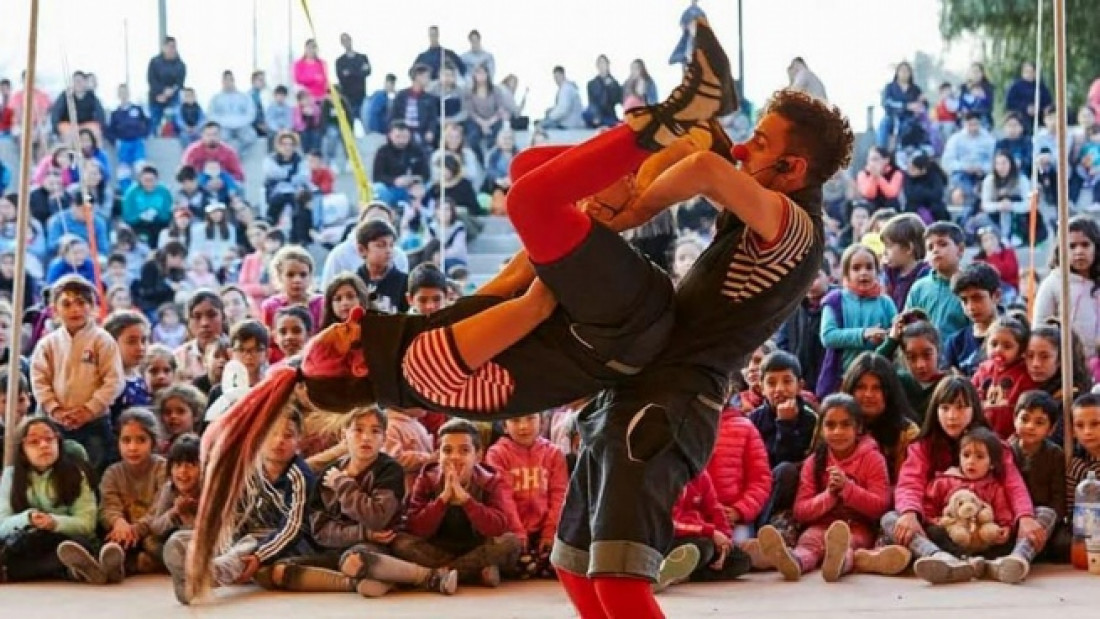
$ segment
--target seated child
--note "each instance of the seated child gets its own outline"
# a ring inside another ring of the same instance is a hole
[[[123,411],[133,407],[148,406],[152,403],[152,399],[140,369],[148,348],[149,338],[149,324],[145,316],[138,312],[130,310],[123,310],[112,313],[102,327],[117,341],[123,366],[124,386],[122,392],[112,405],[110,411],[111,426],[117,436],[120,427],[118,421]]]
[[[992,325],[998,316],[998,305],[1002,299],[1001,280],[994,268],[983,262],[973,262],[952,278],[952,291],[959,300],[966,316],[973,324],[963,329],[946,341],[944,355],[948,368],[956,368],[965,375],[972,375],[977,371],[979,364],[985,360],[985,342]]]
[[[987,360],[981,363],[972,380],[982,399],[982,407],[991,428],[1005,441],[1014,434],[1015,405],[1021,393],[1037,388],[1027,371],[1024,355],[1029,339],[1027,324],[1006,315],[992,324],[986,342]]]
[[[99,520],[106,533],[106,542],[118,544],[126,553],[126,573],[150,573],[161,570],[159,559],[145,551],[150,532],[145,518],[151,510],[167,476],[165,459],[154,452],[159,432],[157,419],[151,411],[143,408],[131,408],[121,414],[118,425],[120,461],[108,467],[100,483]],[[122,579],[124,573],[107,574],[109,581]]]
[[[511,481],[513,499],[519,519],[513,526],[522,548],[518,569],[521,578],[535,576],[553,579],[553,573],[549,560],[568,483],[568,475],[565,457],[561,450],[540,435],[541,415],[537,413],[504,421],[506,435],[487,450],[484,461]]]
[[[1049,393],[1035,390],[1023,393],[1016,404],[1015,425],[1015,435],[1008,441],[1017,466],[1023,477],[1034,505],[1052,509],[1056,514],[1058,523],[1053,536],[1044,549],[1043,556],[1058,562],[1064,562],[1068,559],[1071,537],[1069,528],[1065,526],[1067,496],[1066,491],[1066,467],[1063,449],[1052,440],[1053,432],[1061,417],[1061,405]]]
[[[520,543],[512,531],[516,516],[507,479],[501,474],[477,464],[478,454],[482,447],[480,433],[471,422],[454,418],[439,429],[440,450],[438,463],[425,466],[415,485],[407,507],[405,533],[398,533],[391,546],[394,555],[412,563],[432,568],[447,566],[458,571],[459,581],[493,587],[500,585],[500,569],[515,565],[520,552]]]
[[[1088,393],[1077,398],[1074,402],[1072,410],[1073,431],[1078,445],[1066,473],[1066,506],[1067,514],[1072,514],[1075,500],[1077,485],[1086,478],[1088,472],[1092,471],[1100,475],[1100,394]],[[1073,527],[1078,528],[1079,524],[1075,522]]]
[[[299,554],[304,548],[306,506],[314,484],[313,474],[298,453],[298,442],[302,428],[301,415],[294,409],[288,407],[264,443],[263,461],[252,482],[245,485],[246,493],[239,501],[229,500],[238,504],[246,516],[234,536],[232,546],[213,560],[212,571],[199,580],[212,580],[215,586],[251,583],[260,568],[274,563],[278,559]],[[171,536],[164,546],[164,563],[172,577],[175,595],[181,604],[188,605],[198,593],[187,582],[185,565],[193,531],[181,530]]]
[[[734,396],[739,405],[739,409],[743,414],[747,415],[764,404],[764,398],[761,387],[761,365],[764,358],[776,350],[776,346],[769,340],[757,349],[750,358],[747,364],[740,372],[746,388]]]
[[[142,521],[149,532],[142,549],[162,566],[164,543],[177,531],[193,528],[201,486],[200,445],[198,436],[194,434],[185,434],[176,438],[168,449],[166,458],[168,475],[167,483],[163,485],[152,508]]]
[[[185,383],[176,383],[162,390],[157,398],[155,410],[163,431],[162,441],[157,447],[158,453],[165,454],[180,436],[197,432],[202,415],[207,406],[207,399],[197,388]]]
[[[959,466],[950,468],[939,474],[926,490],[924,510],[926,514],[942,514],[942,516],[930,518],[926,530],[930,539],[942,549],[957,556],[969,556],[981,553],[993,546],[1009,542],[1013,522],[1012,511],[1003,482],[1003,447],[997,436],[985,428],[974,428],[962,436],[959,442]],[[983,506],[991,509],[993,522],[976,530],[959,532],[949,529],[957,516],[948,512],[956,493],[961,491],[971,492],[981,501]]]
[[[755,536],[755,522],[769,500],[772,489],[772,476],[766,448],[754,424],[733,407],[726,407],[722,412],[718,425],[718,434],[713,453],[706,469],[715,489],[718,502],[732,531],[732,539],[736,544]]]
[[[874,545],[877,520],[886,512],[891,500],[887,464],[874,439],[864,433],[862,413],[854,398],[846,394],[834,394],[823,401],[818,445],[812,457],[803,464],[794,511],[795,520],[805,527],[793,549],[788,548],[781,533],[769,524],[759,532],[759,551],[790,581],[799,580],[802,575],[821,566],[823,579],[835,583],[842,575],[855,571],[889,574],[898,574],[907,567],[910,557],[907,551],[897,548],[891,553],[867,553]]]

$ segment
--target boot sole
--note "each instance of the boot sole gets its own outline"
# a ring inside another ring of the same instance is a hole
[[[82,546],[72,541],[64,541],[57,547],[57,556],[60,562],[82,581],[98,585],[107,584],[106,574],[95,558]]]
[[[843,573],[844,565],[848,550],[850,546],[851,534],[850,529],[844,521],[837,521],[828,528],[825,537],[825,553],[822,568],[823,579],[827,582],[838,582]]]
[[[1029,571],[1029,565],[1021,560],[1014,560],[1010,561],[1006,558],[996,562],[987,563],[987,568],[988,572],[992,577],[1001,582],[1007,584],[1017,584],[1023,581],[1026,577]]]
[[[458,572],[455,570],[450,570],[447,575],[442,580],[439,592],[446,596],[454,595],[457,591],[458,587]]]
[[[101,568],[105,574],[108,583],[121,583],[125,577],[125,552],[119,545],[112,543],[108,543],[101,549],[99,559]]]
[[[967,563],[961,563],[957,565],[950,565],[944,560],[931,557],[926,557],[916,561],[914,565],[914,572],[920,578],[931,584],[949,584],[970,581],[974,576],[973,567]]]
[[[911,560],[911,552],[899,546],[888,546],[881,549],[875,554],[867,556],[861,560],[857,558],[855,562],[858,572],[892,576],[899,574],[905,571]]]
[[[182,543],[177,539],[169,539],[164,548],[164,563],[172,578],[174,594],[178,602],[183,605],[189,605],[192,597],[188,594],[186,576],[186,543]]]
[[[662,563],[655,590],[662,591],[670,586],[686,581],[698,566],[701,557],[700,552],[694,545],[686,544],[673,549]]]
[[[797,561],[787,548],[781,535],[774,527],[766,526],[759,531],[758,536],[761,552],[767,560],[771,561],[776,568],[787,581],[799,581],[801,576],[801,568]]]
[[[731,65],[728,57],[708,23],[701,21],[697,23],[695,42],[696,49],[702,51],[707,63],[714,72],[721,86],[720,106],[716,116],[725,116],[739,110],[739,99],[733,82]]]

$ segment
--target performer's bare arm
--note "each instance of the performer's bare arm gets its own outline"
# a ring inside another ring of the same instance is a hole
[[[541,281],[536,279],[522,296],[501,303],[458,322],[451,327],[456,347],[464,362],[471,370],[475,370],[523,338],[549,317],[557,306],[557,301],[549,290]]]
[[[655,179],[632,207],[619,216],[630,215],[630,211],[638,212],[630,218],[640,218],[644,221],[671,205],[703,195],[717,206],[733,213],[764,240],[770,242],[775,240],[783,224],[785,199],[782,194],[763,187],[750,175],[740,170],[718,154],[707,151],[692,154],[667,170]]]

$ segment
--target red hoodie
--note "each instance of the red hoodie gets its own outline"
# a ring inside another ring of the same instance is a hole
[[[1003,482],[996,480],[991,473],[978,480],[966,479],[958,468],[953,467],[938,475],[927,488],[924,503],[924,513],[932,518],[940,518],[952,495],[959,489],[968,489],[993,508],[995,522],[1002,527],[1010,527],[1014,524],[1013,513]]]
[[[710,538],[716,529],[728,536],[732,536],[732,530],[717,497],[713,483],[707,472],[703,472],[687,484],[673,509],[672,515],[675,537],[703,537]]]
[[[772,477],[766,448],[755,426],[735,408],[725,408],[719,422],[718,435],[714,451],[706,469],[714,485],[719,502],[725,507],[734,509],[741,515],[741,521],[751,523],[759,516],[772,491]]]
[[[812,454],[803,464],[793,512],[796,521],[806,526],[830,524],[838,520],[844,520],[852,524],[862,524],[872,530],[876,528],[879,520],[889,507],[890,499],[889,479],[886,461],[875,440],[868,435],[863,435],[858,441],[853,453],[839,461],[830,451],[826,457],[826,469],[836,466],[842,469],[848,478],[848,482],[838,495],[829,491],[824,480],[820,486],[815,478],[815,468],[816,454]]]
[[[1006,367],[992,358],[981,363],[972,379],[972,383],[978,391],[982,400],[982,410],[991,428],[1003,441],[1014,435],[1014,409],[1020,394],[1038,387],[1028,373],[1021,354],[1020,358]]]
[[[981,257],[982,256],[975,257],[975,260],[983,260],[996,269],[1001,277],[1001,281],[1015,289],[1019,289],[1020,277],[1018,259],[1014,249],[1010,247],[1005,247],[1001,251]]]
[[[541,436],[531,447],[522,447],[506,435],[488,449],[484,461],[500,472],[511,475],[513,498],[519,520],[512,525],[520,539],[527,539],[532,533],[538,533],[541,540],[553,540],[556,532],[567,489],[569,477],[565,457],[561,450]]]
[[[895,510],[901,514],[916,513],[925,519],[941,517],[941,513],[925,513],[924,495],[928,487],[933,481],[936,474],[947,470],[953,466],[953,455],[959,450],[941,439],[926,437],[909,445],[907,457],[900,471],[895,489]],[[1027,487],[1015,463],[1012,449],[1006,443],[1003,456],[1003,464],[1005,473],[1004,486],[1013,515],[1013,523],[1023,517],[1035,517],[1034,507]],[[933,450],[933,442],[939,442],[937,449]]]
[[[509,488],[504,482],[504,478],[491,468],[479,464],[475,467],[467,488],[471,498],[460,507],[468,518],[475,532],[485,538],[498,537],[509,532],[516,515]],[[443,489],[440,464],[430,462],[421,472],[415,483],[406,512],[405,530],[412,535],[425,539],[434,538],[450,505],[438,498]]]

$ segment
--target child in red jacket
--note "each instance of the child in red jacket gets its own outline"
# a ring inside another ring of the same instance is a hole
[[[478,454],[482,448],[479,430],[469,421],[454,418],[439,429],[440,450],[438,464],[427,464],[415,483],[406,512],[405,532],[397,535],[391,545],[392,553],[399,558],[430,568],[449,567],[459,572],[459,582],[495,587],[500,583],[500,568],[515,565],[519,552],[519,542],[511,531],[517,517],[506,478],[491,468],[477,464]]]
[[[732,539],[733,532],[725,511],[719,500],[713,483],[708,472],[704,471],[686,485],[672,512],[676,548],[671,552],[662,564],[655,590],[660,591],[671,585],[690,580],[710,582],[732,580],[748,572],[751,567],[751,558],[734,544]]]
[[[772,489],[772,477],[766,448],[755,426],[735,408],[727,407],[723,412],[719,421],[718,435],[714,450],[706,469],[713,484],[728,524],[732,529],[732,540],[738,544],[754,536],[755,532],[754,523],[762,511],[770,496]]]
[[[1031,378],[1027,370],[1024,355],[1030,335],[1027,325],[1012,317],[1006,316],[995,321],[988,331],[985,343],[987,360],[981,363],[971,381],[979,393],[986,419],[993,430],[1003,440],[1009,439],[1014,433],[1014,412],[1016,403],[1021,394],[1038,386]]]
[[[537,413],[504,421],[506,436],[490,447],[484,461],[510,480],[513,499],[518,517],[513,527],[523,549],[519,561],[518,572],[521,578],[534,576],[554,578],[549,559],[568,484],[568,476],[565,456],[559,448],[540,435],[541,415]]]
[[[856,561],[856,551],[874,547],[877,521],[886,511],[891,501],[886,461],[873,438],[863,433],[863,414],[854,398],[846,394],[834,394],[825,399],[822,406],[815,453],[803,463],[794,509],[794,518],[805,527],[794,549],[787,548],[779,531],[770,525],[762,527],[759,536],[760,552],[790,581],[796,581],[805,573],[821,566],[824,580],[834,582],[857,567],[878,573],[898,573],[907,567],[910,556],[904,549],[896,548],[890,562],[880,561],[872,566]]]

